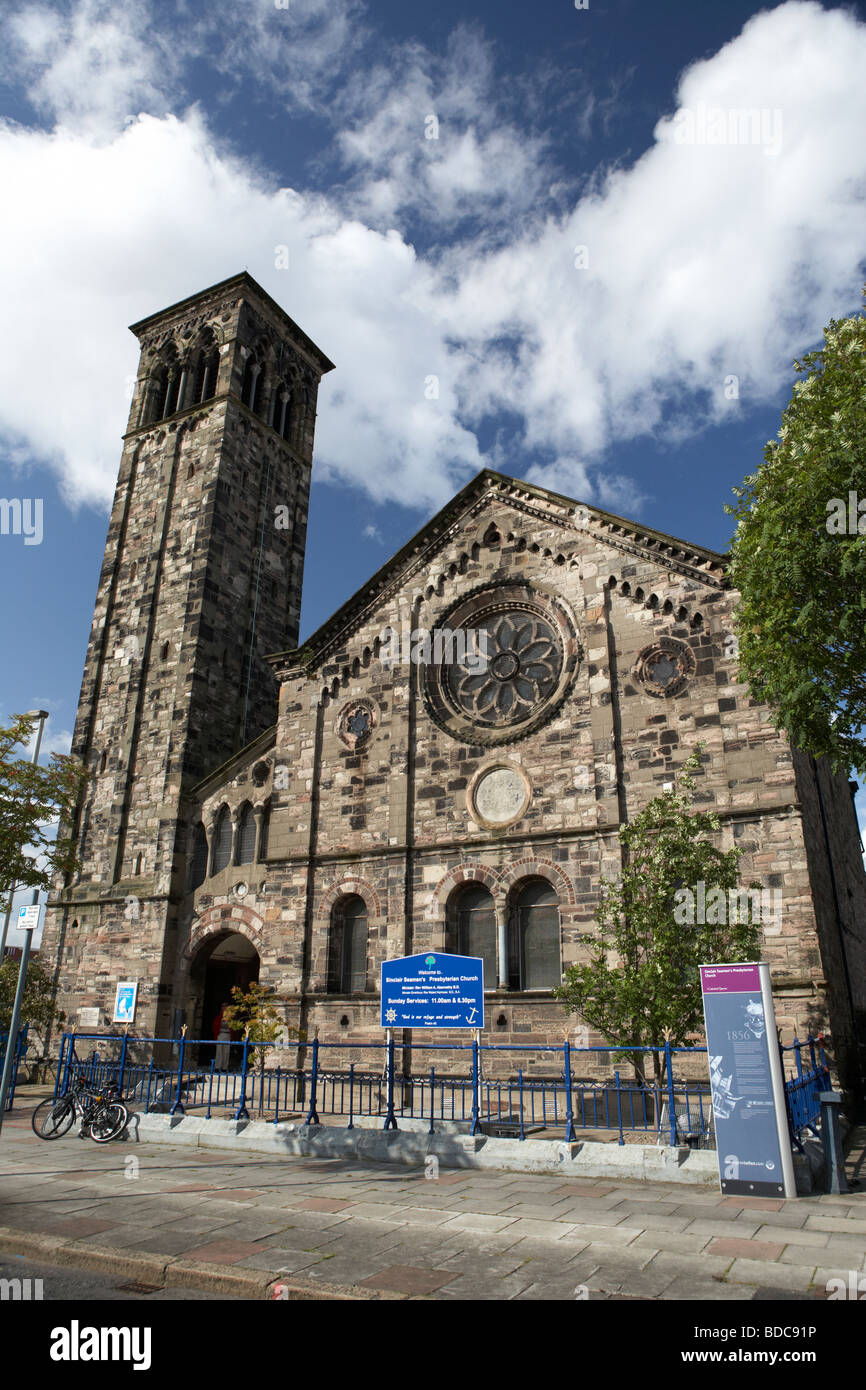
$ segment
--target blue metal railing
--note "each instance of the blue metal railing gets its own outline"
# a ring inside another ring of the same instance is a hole
[[[261,1071],[250,1065],[254,1043],[231,1043],[231,1068],[217,1069],[214,1057],[205,1067],[192,1060],[196,1047],[213,1048],[212,1040],[133,1038],[65,1034],[62,1041],[56,1092],[63,1091],[77,1075],[95,1084],[117,1079],[126,1097],[145,1109],[181,1114],[189,1110],[230,1112],[234,1118],[249,1118],[251,1111],[273,1115],[273,1124],[292,1116],[306,1125],[320,1124],[320,1114],[346,1116],[349,1129],[359,1117],[379,1117],[385,1128],[398,1128],[398,1118],[426,1121],[432,1134],[436,1121],[468,1123],[471,1135],[490,1123],[511,1122],[523,1139],[528,1129],[563,1129],[565,1141],[574,1142],[578,1130],[615,1130],[622,1145],[626,1132],[659,1135],[671,1144],[713,1144],[714,1132],[709,1083],[675,1076],[677,1058],[705,1054],[704,1047],[576,1047],[572,1045],[411,1043],[412,1054],[432,1053],[430,1068],[404,1074],[396,1056],[410,1047],[396,1042],[360,1043],[311,1041],[303,1065],[283,1066],[279,1054],[298,1051],[298,1043],[273,1045],[279,1064]],[[820,1038],[785,1046],[782,1055],[791,1054],[796,1072],[785,1084],[792,1137],[797,1144],[804,1128],[814,1128],[820,1111],[815,1095],[831,1083]],[[656,1085],[623,1077],[619,1069],[603,1079],[576,1078],[573,1073],[575,1054],[621,1058],[627,1053],[653,1053],[664,1054],[664,1079]],[[493,1053],[517,1054],[516,1076],[486,1076],[485,1061]],[[437,1053],[468,1054],[468,1073],[455,1075],[436,1067]],[[328,1054],[371,1054],[375,1063],[327,1066]],[[154,1048],[160,1044],[176,1056],[159,1064],[154,1059]],[[556,1073],[536,1074],[523,1065],[555,1065]],[[75,1044],[94,1044],[91,1057],[79,1058]],[[116,1051],[115,1057],[100,1056],[96,1045]],[[803,1067],[802,1047],[809,1048],[809,1067]]]
[[[817,1136],[820,1117],[820,1104],[817,1097],[820,1092],[832,1089],[831,1075],[824,1051],[823,1038],[820,1034],[817,1038],[808,1037],[805,1044],[809,1053],[808,1067],[804,1070],[802,1053],[804,1044],[795,1038],[792,1045],[780,1045],[783,1073],[788,1062],[785,1054],[789,1052],[796,1072],[785,1082],[786,1101],[792,1140],[798,1149],[803,1150],[802,1137],[804,1131],[809,1130]]]

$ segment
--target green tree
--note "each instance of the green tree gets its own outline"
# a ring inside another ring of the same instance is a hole
[[[730,576],[742,596],[736,620],[741,678],[749,683],[753,698],[771,705],[777,725],[785,729],[796,747],[829,757],[835,770],[866,772],[866,318],[858,316],[828,324],[823,347],[793,364],[803,378],[797,381],[777,438],[766,445],[763,464],[735,490],[737,504],[725,509],[738,520],[731,546]]]
[[[625,852],[623,872],[617,880],[603,880],[596,932],[582,934],[577,940],[589,949],[589,961],[569,967],[556,994],[570,1010],[611,1043],[656,1047],[668,1037],[673,1045],[687,1045],[704,1024],[698,965],[756,959],[761,933],[753,921],[738,920],[745,914],[726,910],[724,923],[691,921],[681,905],[698,898],[701,883],[705,901],[713,901],[713,890],[719,890],[728,909],[731,890],[738,890],[738,850],[720,851],[707,837],[719,832],[721,823],[713,812],[692,810],[696,785],[692,775],[701,765],[700,747],[686,761],[675,788],[652,799],[634,819],[620,828],[619,838]],[[645,1054],[625,1050],[640,1080],[646,1079]],[[654,1080],[660,1084],[664,1073],[663,1051],[652,1051]]]
[[[53,1021],[63,1022],[65,1014],[57,1008],[53,1000],[53,983],[50,975],[38,960],[30,957],[25,987],[22,999],[21,1026],[28,1023],[44,1031]],[[20,963],[18,959],[8,958],[0,966],[0,1030],[9,1031],[18,979]]]
[[[233,987],[231,993],[232,1002],[223,1011],[223,1021],[232,1033],[244,1033],[252,1047],[256,1065],[261,1075],[264,1071],[265,1063],[268,1052],[283,1036],[300,1038],[300,1031],[285,1023],[276,1006],[276,997],[273,992],[253,981],[245,991],[238,986]]]
[[[68,872],[75,867],[74,841],[66,835],[52,836],[51,827],[59,821],[62,830],[69,826],[82,788],[87,778],[87,772],[78,761],[68,756],[52,754],[47,766],[36,765],[20,755],[20,750],[34,732],[35,720],[26,716],[17,716],[9,727],[0,727],[0,898],[4,908],[13,885],[48,891],[55,875]]]

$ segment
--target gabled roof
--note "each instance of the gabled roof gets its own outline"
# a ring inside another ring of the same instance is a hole
[[[317,362],[323,375],[334,369],[334,364],[273,298],[247,271],[243,271],[149,315],[128,327],[139,338],[149,326],[164,319],[179,316],[211,296],[227,297],[233,293],[245,295],[252,301],[258,300],[269,308],[283,325],[289,336],[306,348]]]
[[[271,654],[265,659],[276,669],[316,667],[362,620],[371,607],[386,598],[416,570],[423,567],[442,545],[449,532],[488,497],[549,522],[557,522],[577,535],[589,527],[599,539],[631,552],[662,558],[666,568],[679,571],[715,587],[724,587],[727,559],[724,555],[519,479],[484,468],[429,521],[296,650]]]

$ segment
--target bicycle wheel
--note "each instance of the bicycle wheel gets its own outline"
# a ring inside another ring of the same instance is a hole
[[[70,1097],[62,1097],[58,1099],[51,1097],[40,1103],[33,1112],[31,1119],[32,1128],[38,1137],[47,1140],[57,1139],[69,1131],[73,1123],[75,1115],[74,1105]]]
[[[127,1126],[129,1117],[126,1107],[121,1102],[114,1102],[100,1107],[96,1114],[90,1120],[90,1136],[96,1143],[106,1143],[119,1136]]]

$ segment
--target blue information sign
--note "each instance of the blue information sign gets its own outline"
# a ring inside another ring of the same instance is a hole
[[[436,952],[429,952],[382,963],[381,969],[381,1026],[387,1028],[482,1028],[484,1023],[483,959]]]

